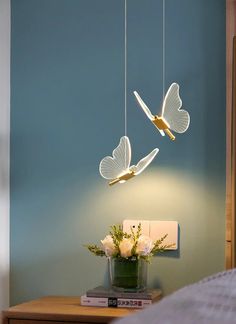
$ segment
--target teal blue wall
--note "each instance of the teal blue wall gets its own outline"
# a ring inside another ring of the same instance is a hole
[[[159,147],[160,153],[150,167],[140,176],[124,184],[110,188],[98,172],[99,161],[106,155],[110,154],[124,132],[124,0],[12,0],[11,87],[11,304],[45,295],[52,294],[78,295],[95,286],[106,282],[107,272],[106,260],[90,255],[82,245],[88,243],[98,243],[107,233],[111,224],[121,223],[125,218],[156,220],[177,220],[180,225],[180,248],[178,252],[154,258],[149,268],[148,286],[162,288],[165,294],[224,268],[225,151],[225,0],[166,0],[166,86],[175,81],[179,82],[183,105],[191,114],[191,124],[188,132],[178,136],[175,142],[160,136],[137,106],[132,93],[136,89],[141,93],[154,112],[159,110],[162,92],[162,0],[128,0],[128,132],[133,150],[133,163],[137,161],[155,147]]]

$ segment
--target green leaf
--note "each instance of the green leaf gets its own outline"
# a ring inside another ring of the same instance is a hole
[[[105,252],[99,247],[96,245],[84,245],[84,247],[88,248],[89,251],[97,256],[105,256]]]

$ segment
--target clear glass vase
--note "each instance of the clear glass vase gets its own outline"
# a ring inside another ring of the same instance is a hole
[[[145,290],[147,285],[147,262],[142,259],[138,259],[134,257],[132,258],[109,258],[109,270],[111,287],[115,290],[119,291],[128,292],[136,292]]]

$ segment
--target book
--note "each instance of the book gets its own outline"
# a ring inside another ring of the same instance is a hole
[[[147,289],[141,292],[134,292],[116,291],[110,288],[106,288],[102,286],[99,286],[89,290],[86,292],[87,297],[106,297],[106,298],[110,297],[119,298],[136,299],[151,300],[160,299],[162,294],[162,293],[160,289]]]
[[[104,307],[113,307],[122,308],[120,307],[127,308],[144,308],[152,304],[153,301],[150,299],[145,299],[127,298],[107,297],[88,297],[87,295],[83,295],[80,300],[82,306]]]

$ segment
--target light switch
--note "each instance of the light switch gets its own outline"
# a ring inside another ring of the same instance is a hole
[[[149,223],[150,229],[150,233],[149,235],[152,240],[156,241],[156,240],[162,238],[165,234],[169,234],[163,242],[163,244],[167,245],[174,244],[173,247],[167,249],[170,250],[177,250],[178,248],[178,222],[174,221],[150,221]]]
[[[131,232],[131,227],[136,233],[139,223],[141,223],[142,234],[149,236],[149,224],[150,222],[146,220],[124,220],[123,223],[123,231],[128,233],[129,235]]]

